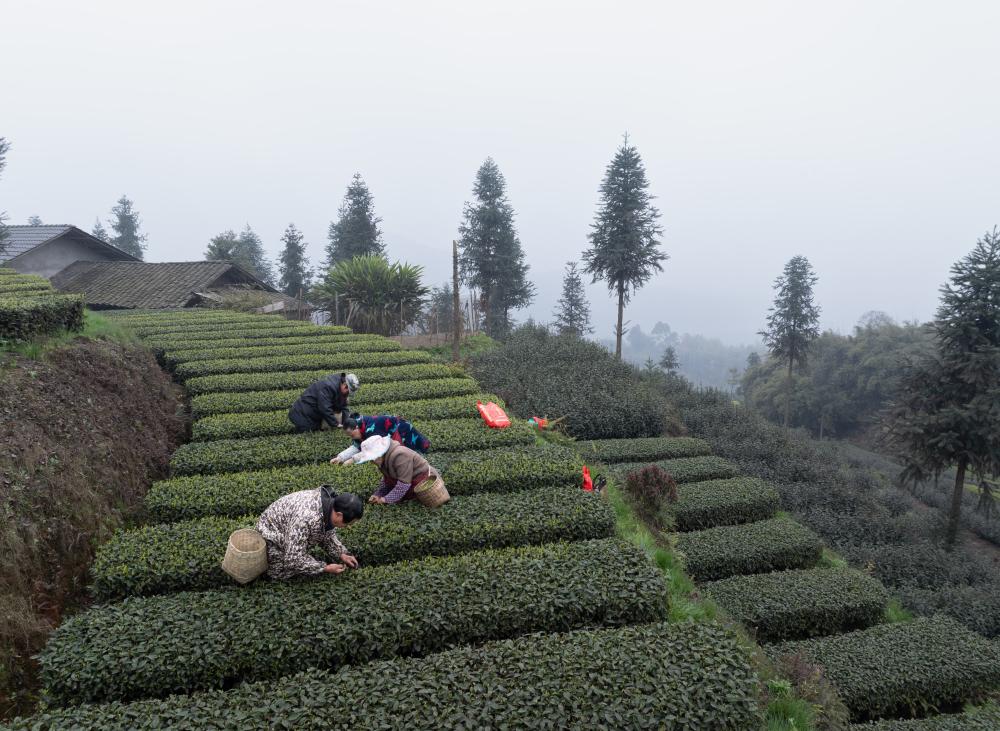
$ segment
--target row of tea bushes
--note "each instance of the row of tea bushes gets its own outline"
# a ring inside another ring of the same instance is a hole
[[[961,713],[947,714],[918,719],[891,720],[851,725],[851,731],[997,731],[1000,727],[1000,706],[993,701]]]
[[[51,294],[45,291],[36,293],[40,296],[20,296],[14,293],[0,293],[0,339],[19,340],[28,340],[39,335],[51,334],[61,330],[78,331],[84,328],[84,308],[82,298],[78,295]]]
[[[277,679],[308,667],[332,669],[398,655],[424,655],[458,645],[512,637],[528,633],[651,622],[665,618],[667,593],[663,577],[642,550],[617,538],[472,553],[352,571],[338,577],[328,575],[298,582],[260,582],[245,588],[135,598],[121,603],[99,606],[67,620],[57,629],[39,658],[45,697],[56,705],[154,697],[230,686],[237,682]]]
[[[177,476],[234,472],[313,463],[328,460],[349,445],[351,439],[343,432],[338,430],[241,439],[230,439],[184,444],[174,452],[170,464],[171,473]],[[504,429],[490,429],[479,419],[443,419],[418,424],[420,431],[430,440],[432,452],[459,452],[468,450],[497,449],[533,443],[534,439],[533,429],[527,423],[517,422]]]
[[[661,467],[670,474],[676,483],[696,482],[705,480],[726,479],[737,477],[739,472],[735,465],[728,460],[712,455],[699,457],[690,457],[656,461],[652,463]],[[622,463],[610,465],[607,469],[610,474],[622,482],[627,474],[641,468],[648,463]]]
[[[379,474],[374,465],[332,466],[324,462],[319,464],[254,471],[180,477],[154,483],[145,498],[145,507],[153,521],[168,522],[211,516],[237,517],[262,511],[277,498],[294,491],[330,484],[337,492],[355,492],[366,497],[378,486]],[[509,493],[551,485],[580,485],[582,462],[574,451],[554,445],[542,444],[507,448],[498,452],[492,450],[432,455],[431,462],[440,470],[452,497],[486,492]]]
[[[247,684],[230,691],[212,691],[158,700],[83,706],[15,721],[11,729],[39,731],[69,728],[96,728],[125,731],[150,728],[286,728],[301,731],[325,731],[332,728],[372,731],[404,727],[416,731],[499,728],[566,729],[593,730],[662,727],[668,718],[670,727],[692,731],[743,731],[760,728],[763,721],[758,705],[758,679],[745,649],[732,633],[713,623],[657,624],[539,635],[448,650],[422,658],[394,658],[346,668],[337,673],[314,670],[274,681]]]
[[[164,364],[170,368],[176,368],[179,364],[201,361],[229,359],[255,359],[279,356],[310,355],[345,355],[349,353],[376,353],[400,351],[402,347],[399,343],[383,338],[362,337],[345,335],[340,337],[348,339],[331,342],[312,342],[290,345],[255,346],[234,348],[218,348],[190,351],[180,351],[166,350],[162,360]]]
[[[213,320],[206,320],[191,322],[184,320],[142,323],[129,326],[142,338],[163,336],[173,333],[180,335],[202,333],[206,340],[218,335],[225,321],[217,319]],[[227,326],[235,321],[229,320],[225,329],[227,336],[233,331],[247,330],[253,333],[276,332],[283,331],[297,333],[311,327],[315,327],[303,322],[286,320],[279,317],[270,317],[266,319],[238,322],[231,328]],[[338,332],[346,333],[351,331],[347,328],[331,328],[327,328],[327,334]]]
[[[878,717],[923,715],[939,708],[953,707],[983,697],[1000,686],[1000,646],[967,629],[956,621],[942,615],[903,623],[883,625],[843,635],[789,642],[770,647],[767,653],[774,658],[795,655],[823,667],[825,677],[836,686],[839,695],[857,722]]]
[[[315,382],[331,375],[331,369],[286,371],[246,374],[227,374],[194,378],[185,381],[185,388],[194,399],[200,396],[218,393],[260,392],[291,389],[300,391]],[[442,364],[426,363],[422,364],[352,369],[361,381],[363,391],[366,386],[376,383],[457,378],[468,379],[459,367]],[[356,397],[366,397],[360,390]],[[472,390],[479,390],[478,384]]]
[[[284,339],[298,339],[314,336],[322,337],[351,335],[351,330],[339,327],[301,324],[295,327],[280,326],[274,327],[269,323],[235,322],[226,324],[217,324],[215,328],[195,329],[180,327],[157,333],[150,333],[142,337],[145,343],[154,350],[169,351],[175,348],[186,348],[204,349],[213,347],[216,342],[222,339],[244,341],[280,341]]]
[[[744,574],[753,574],[814,567],[822,552],[822,542],[817,535],[804,526],[784,516],[780,516],[773,519],[740,525],[715,527],[700,531],[678,534],[675,545],[684,558],[687,571],[696,581],[703,582]]]
[[[179,364],[174,371],[176,377],[182,381],[195,377],[233,373],[252,373],[303,370],[320,370],[337,371],[398,365],[404,365],[430,362],[432,356],[425,351],[401,350],[395,352],[377,353],[343,353],[284,356],[279,355],[263,358],[204,360]]]
[[[406,379],[398,381],[370,382],[365,378],[367,374],[362,371],[356,371],[362,387],[351,397],[352,409],[374,413],[367,405],[390,402],[419,400],[476,393],[481,389],[473,379],[465,377],[454,377],[418,379]],[[190,401],[194,418],[202,418],[213,415],[235,413],[264,412],[290,408],[302,393],[302,387],[282,390],[209,393],[194,396]],[[424,366],[407,366],[395,370],[426,368]]]
[[[733,577],[702,585],[706,593],[732,617],[754,631],[756,638],[765,642],[816,637],[866,628],[880,621],[889,598],[888,593],[880,582],[856,570],[847,568],[818,568]]]
[[[619,463],[653,462],[659,460],[710,455],[712,450],[706,441],[687,437],[649,437],[645,438],[592,440],[577,442],[575,446],[586,460],[601,462],[606,464]]]
[[[779,496],[774,486],[764,481],[753,478],[739,477],[724,480],[711,479],[678,485],[678,501],[666,507],[672,516],[675,530],[683,532],[694,531],[721,526],[756,522],[773,517],[778,510]]]
[[[289,419],[287,408],[278,411],[242,413],[228,413],[205,417],[194,423],[192,429],[192,441],[208,441],[220,439],[233,439],[295,433],[296,429]],[[477,401],[500,401],[496,394],[474,393],[469,395],[360,405],[351,404],[353,408],[363,408],[372,415],[384,414],[402,417],[411,422],[461,418],[472,419],[478,417]]]
[[[437,510],[429,511],[413,501],[399,506],[368,506],[363,521],[340,532],[340,537],[364,567],[430,556],[445,556],[485,549],[611,537],[614,531],[614,517],[606,501],[595,496],[582,494],[578,487],[546,487],[512,495],[488,494],[456,497]],[[243,518],[206,518],[120,531],[98,550],[92,571],[94,597],[101,601],[127,596],[221,587],[233,582],[219,567],[230,533],[240,528],[254,526],[256,516]]]

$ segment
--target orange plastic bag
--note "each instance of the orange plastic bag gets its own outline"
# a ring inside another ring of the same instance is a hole
[[[593,483],[588,466],[584,466],[582,470],[583,476],[583,480],[582,489],[585,491],[592,492],[594,489]]]
[[[477,401],[477,408],[483,419],[490,428],[506,428],[510,426],[511,422],[509,418],[502,408],[494,402],[490,402],[484,405],[481,401]]]

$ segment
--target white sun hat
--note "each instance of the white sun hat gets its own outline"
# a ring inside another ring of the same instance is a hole
[[[392,441],[390,437],[386,436],[372,436],[362,442],[360,453],[354,456],[351,461],[355,464],[361,464],[375,459],[384,455],[388,450]]]

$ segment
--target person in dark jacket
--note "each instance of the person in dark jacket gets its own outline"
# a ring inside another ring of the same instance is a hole
[[[330,428],[338,428],[349,413],[348,405],[350,395],[357,391],[360,385],[358,377],[351,373],[341,373],[313,383],[307,388],[289,410],[288,417],[299,433],[321,430],[325,422]]]
[[[400,417],[386,414],[376,415],[364,415],[353,413],[343,421],[342,427],[352,439],[352,444],[331,460],[331,464],[351,464],[353,459],[359,452],[363,441],[374,436],[388,436],[394,442],[420,453],[425,454],[430,448],[430,441],[412,426],[410,422]]]

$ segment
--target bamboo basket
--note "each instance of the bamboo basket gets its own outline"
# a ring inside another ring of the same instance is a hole
[[[221,565],[224,571],[240,584],[246,584],[254,580],[267,571],[267,559],[266,542],[258,531],[248,528],[235,531],[229,538],[226,553]]]
[[[415,498],[425,507],[434,508],[441,506],[451,498],[446,488],[442,477],[435,471],[423,482],[414,489]]]

